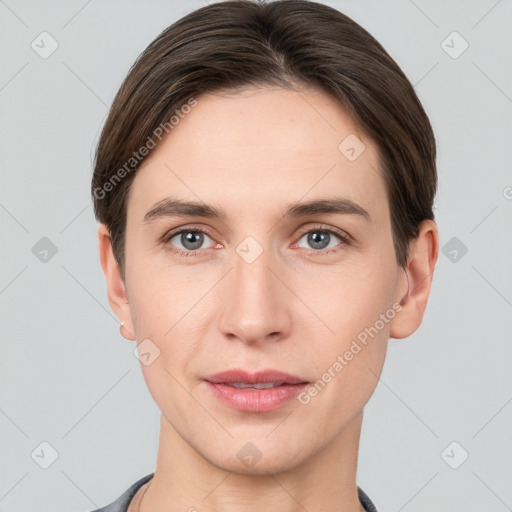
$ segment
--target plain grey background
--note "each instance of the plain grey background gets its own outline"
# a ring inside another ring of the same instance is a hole
[[[205,0],[169,1],[74,0],[65,2],[0,0],[0,97],[1,118],[0,258],[1,365],[0,428],[1,435],[0,511],[87,511],[110,503],[138,479],[155,469],[160,413],[148,391],[134,353],[135,343],[124,340],[109,306],[97,252],[96,229],[89,192],[93,152],[113,97],[135,59],[165,27],[189,12],[206,4]],[[382,512],[512,511],[512,271],[512,59],[512,1],[343,0],[324,2],[352,17],[380,41],[413,83],[435,130],[438,146],[439,191],[435,205],[442,249],[435,272],[431,297],[421,328],[407,340],[391,340],[381,381],[366,408],[357,480]]]

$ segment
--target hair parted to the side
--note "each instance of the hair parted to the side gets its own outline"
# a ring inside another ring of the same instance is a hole
[[[91,191],[97,220],[106,225],[110,233],[114,254],[124,278],[126,219],[128,194],[136,171],[144,160],[139,150],[155,140],[163,127],[171,137],[169,118],[176,116],[205,93],[234,90],[252,86],[275,86],[293,89],[298,87],[315,88],[333,96],[348,113],[358,128],[375,142],[379,152],[381,172],[385,182],[390,209],[392,232],[397,264],[404,268],[407,263],[409,241],[418,235],[419,224],[426,219],[434,219],[433,206],[437,185],[435,136],[428,118],[409,80],[381,45],[362,27],[344,14],[328,6],[307,0],[278,0],[269,3],[246,0],[229,0],[206,6],[192,12],[166,28],[136,60],[115,97],[96,149]]]

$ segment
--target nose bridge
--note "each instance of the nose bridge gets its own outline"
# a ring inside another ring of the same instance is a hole
[[[283,335],[289,326],[283,287],[271,269],[277,265],[277,260],[270,249],[265,249],[253,237],[248,237],[239,244],[233,254],[233,269],[226,281],[225,298],[222,303],[221,323],[220,327],[225,335],[239,338],[247,342],[254,342],[265,339],[268,335],[273,334],[275,338],[278,334]]]

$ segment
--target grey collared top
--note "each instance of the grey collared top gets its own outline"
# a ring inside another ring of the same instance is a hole
[[[140,479],[133,484],[118,498],[113,502],[106,506],[91,512],[126,512],[129,504],[135,495],[139,488],[153,477],[154,473],[152,473]],[[378,512],[375,506],[363,490],[358,487],[358,496],[361,504],[366,512]]]

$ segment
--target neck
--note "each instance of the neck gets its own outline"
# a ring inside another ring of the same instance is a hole
[[[154,476],[148,483],[140,511],[163,512],[187,511],[196,512],[237,512],[242,509],[247,512],[267,510],[279,510],[283,512],[321,512],[327,510],[335,512],[359,512],[363,510],[358,499],[356,481],[357,459],[362,420],[362,413],[355,416],[332,442],[297,465],[289,464],[283,470],[261,474],[248,473],[242,474],[226,469],[208,460],[185,441],[162,414],[157,465]]]

